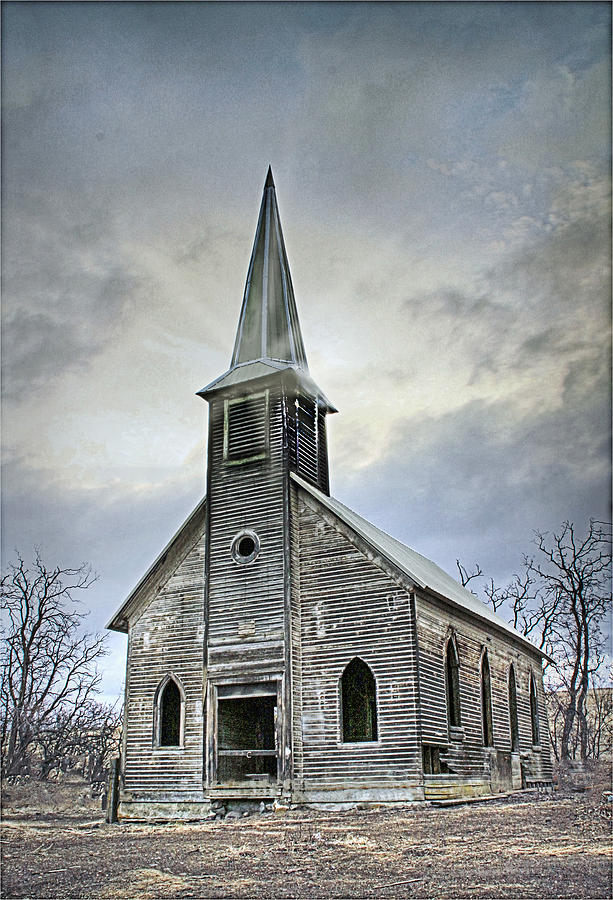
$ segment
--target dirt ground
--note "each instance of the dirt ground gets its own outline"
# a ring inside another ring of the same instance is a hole
[[[591,775],[585,786],[563,777],[555,795],[521,794],[493,801],[442,808],[425,805],[404,808],[337,812],[296,810],[195,824],[139,825],[105,825],[97,803],[89,799],[83,785],[6,787],[2,837],[2,896],[16,898],[350,898],[372,897],[465,898],[611,898],[611,804],[603,792],[612,788],[605,769]]]

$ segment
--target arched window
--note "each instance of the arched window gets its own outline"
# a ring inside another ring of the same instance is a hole
[[[450,727],[458,727],[461,725],[460,702],[459,667],[459,661],[457,649],[454,636],[452,634],[447,643],[445,658],[445,669],[446,691],[448,723]]]
[[[481,665],[481,692],[482,714],[483,742],[486,747],[493,746],[493,732],[490,670],[487,650],[484,650]]]
[[[342,734],[343,742],[364,742],[377,740],[376,684],[374,676],[369,667],[360,659],[356,657],[346,666],[341,679],[341,700]]]
[[[509,671],[508,687],[509,707],[509,712],[511,735],[511,748],[514,753],[519,750],[519,731],[517,709],[517,699],[515,674],[513,665],[511,665]]]
[[[173,676],[168,676],[159,687],[156,706],[156,745],[163,747],[177,747],[182,745],[183,717],[183,696],[180,688]]]
[[[532,672],[530,675],[530,705],[531,713],[532,741],[533,745],[538,745],[540,741],[539,716],[538,711],[538,704],[535,680]]]

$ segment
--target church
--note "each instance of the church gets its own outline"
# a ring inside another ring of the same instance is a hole
[[[368,522],[330,495],[326,430],[327,416],[336,411],[309,373],[270,168],[264,188],[230,369],[198,393],[209,405],[206,494],[115,614],[107,627],[128,634],[125,706],[120,773],[119,815],[120,819],[197,818],[206,815],[214,803],[271,802],[315,805],[390,804],[484,795],[552,782],[552,761],[542,676],[543,654],[468,590],[430,561]]]

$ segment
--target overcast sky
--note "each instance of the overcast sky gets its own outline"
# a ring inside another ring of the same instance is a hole
[[[194,393],[228,368],[267,165],[271,163],[311,374],[341,413],[330,418],[331,490],[344,503],[454,573],[456,556],[504,582],[530,548],[532,529],[554,529],[567,518],[583,529],[589,516],[610,517],[609,3],[5,3],[3,7],[3,562],[37,544],[50,564],[90,561],[101,578],[86,598],[93,628],[102,628],[204,491],[206,404]],[[125,637],[113,634],[104,680],[108,697],[118,692],[123,681]]]

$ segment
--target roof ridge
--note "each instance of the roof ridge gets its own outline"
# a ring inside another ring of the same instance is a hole
[[[541,655],[546,656],[543,651],[536,647],[530,640],[515,629],[478,597],[461,584],[451,575],[427,557],[377,527],[335,498],[324,494],[292,471],[291,478],[324,506],[337,515],[350,527],[393,564],[407,575],[409,579],[418,586],[429,590],[490,624],[494,624]],[[391,542],[394,546],[384,546],[387,541]]]

